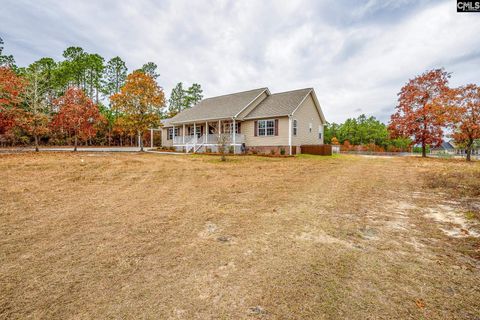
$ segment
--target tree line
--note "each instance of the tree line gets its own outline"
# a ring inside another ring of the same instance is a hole
[[[352,145],[358,145],[378,151],[405,151],[412,147],[419,147],[424,158],[430,147],[440,146],[446,133],[453,138],[457,145],[465,150],[467,161],[471,161],[471,153],[473,148],[480,145],[480,87],[474,84],[469,84],[455,88],[449,87],[449,79],[452,75],[443,69],[433,69],[425,72],[410,80],[403,86],[398,94],[398,104],[387,126],[373,117],[367,118],[364,114],[355,119],[348,119],[342,124],[328,124],[325,130],[325,139],[327,143],[343,144],[346,149],[350,149]]]
[[[200,84],[195,83],[185,89],[182,82],[178,83],[172,91],[168,102],[157,80],[160,75],[157,71],[157,64],[148,61],[140,68],[129,72],[125,62],[118,56],[107,60],[98,54],[87,52],[79,47],[69,47],[63,53],[63,60],[59,61],[46,57],[40,59],[25,67],[18,67],[13,56],[4,54],[4,42],[0,37],[0,146],[33,145],[38,149],[39,144],[62,145],[82,144],[89,145],[136,145],[137,136],[142,143],[147,127],[159,127],[161,118],[170,117],[198,103],[203,97],[203,91]]]
[[[373,116],[368,117],[363,114],[356,118],[349,118],[343,123],[329,123],[325,128],[324,135],[325,143],[334,144],[342,144],[344,150],[373,151],[387,151],[392,152],[409,151],[412,140],[407,137],[392,138],[389,133],[388,127]]]

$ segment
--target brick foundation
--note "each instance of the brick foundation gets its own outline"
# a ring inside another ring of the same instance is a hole
[[[272,155],[270,154],[277,155],[281,155],[281,151],[283,148],[284,152],[284,155],[289,155],[289,146],[247,146],[246,149],[246,153],[249,154],[263,154]],[[292,153],[295,154],[296,148],[295,146],[292,146]]]

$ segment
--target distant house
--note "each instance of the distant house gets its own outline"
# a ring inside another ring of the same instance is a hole
[[[180,151],[191,152],[200,152],[217,151],[220,143],[225,146],[225,138],[231,151],[237,153],[247,152],[252,153],[278,153],[293,154],[299,152],[299,147],[305,144],[312,145],[323,144],[324,138],[323,134],[326,121],[313,88],[309,88],[272,94],[267,87],[252,90],[208,98],[201,101],[193,107],[185,110],[173,117],[163,121],[162,136],[162,146],[172,147]]]
[[[465,148],[463,148],[457,145],[454,140],[450,140],[442,143],[441,146],[437,147],[431,149],[431,153],[434,154],[445,154],[456,155],[465,156],[466,152]],[[471,154],[474,155],[480,155],[480,145],[475,145],[472,150]]]
[[[440,146],[432,148],[430,150],[432,154],[442,154],[440,153],[446,154],[456,155],[456,150],[454,145],[450,142],[444,141]]]

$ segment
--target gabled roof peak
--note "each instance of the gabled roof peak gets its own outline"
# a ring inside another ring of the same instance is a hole
[[[212,99],[224,97],[234,95],[248,93],[256,91],[255,92],[262,90],[263,91],[267,90],[269,95],[270,93],[268,87],[263,87],[255,89],[254,89],[242,91],[237,92],[233,93],[226,94],[220,95],[215,96],[206,98],[202,100],[207,100]]]

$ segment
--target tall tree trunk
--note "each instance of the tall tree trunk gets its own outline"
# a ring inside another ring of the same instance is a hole
[[[140,148],[140,152],[144,152],[143,144],[143,140],[141,134],[140,130],[139,132],[138,130],[138,140]]]
[[[422,157],[426,157],[426,147],[425,143],[422,143]]]
[[[35,151],[38,152],[39,152],[39,151],[38,135],[36,134],[34,134],[35,147]]]
[[[77,150],[77,141],[78,143],[77,139],[77,135],[75,133],[74,142],[74,152],[78,151]]]
[[[467,143],[466,150],[466,161],[471,161],[471,152],[472,150],[473,140],[471,140]]]

